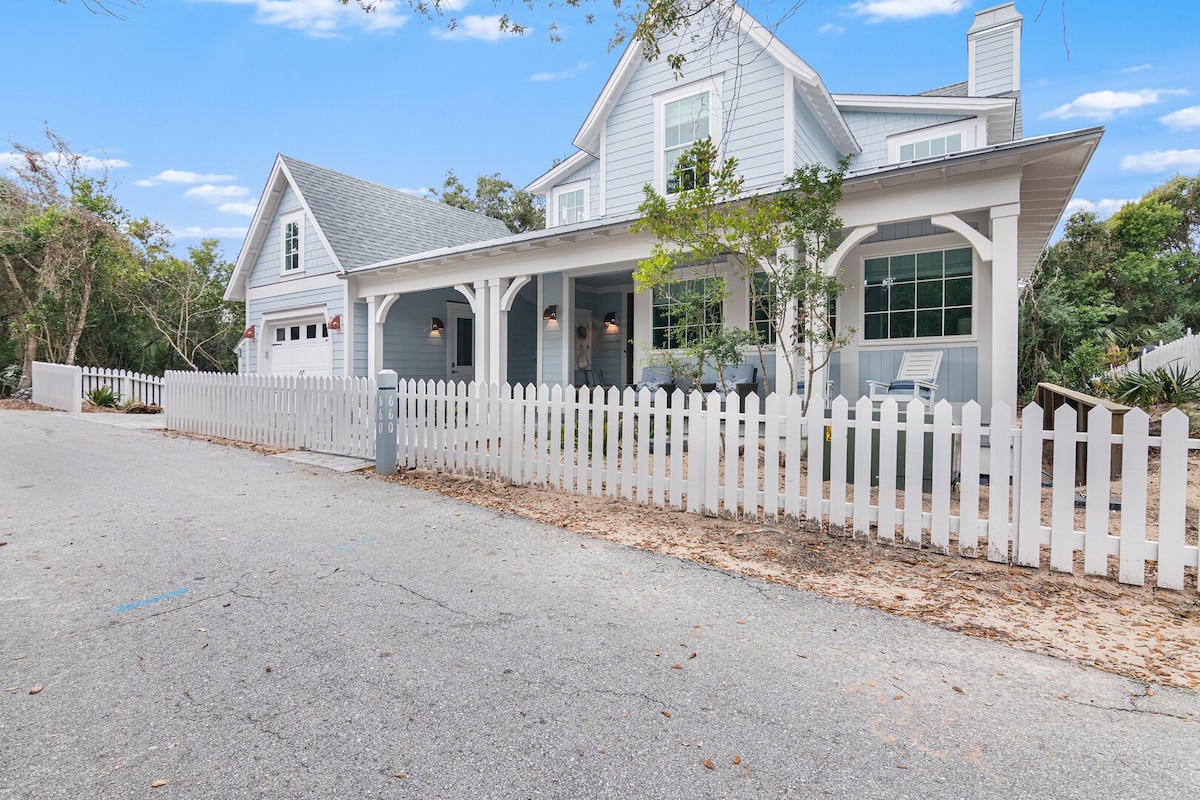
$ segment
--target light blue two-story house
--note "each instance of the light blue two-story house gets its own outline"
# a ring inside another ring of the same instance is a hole
[[[1032,272],[1102,135],[1101,128],[1023,139],[1020,100],[1021,16],[1009,2],[977,13],[966,35],[966,80],[910,96],[832,93],[806,63],[748,15],[735,8],[730,31],[702,53],[690,53],[680,80],[663,60],[646,61],[637,45],[626,50],[575,136],[575,152],[526,187],[546,199],[547,229],[511,236],[500,223],[283,157],[278,158],[225,296],[246,301],[246,326],[254,331],[239,347],[246,371],[367,376],[388,367],[409,378],[568,385],[587,380],[623,386],[636,381],[644,361],[643,344],[671,340],[670,322],[651,293],[635,292],[631,272],[650,251],[651,239],[630,233],[646,183],[669,195],[673,160],[694,141],[711,135],[723,155],[736,157],[748,191],[770,193],[799,165],[832,165],[853,154],[839,213],[845,224],[841,245],[825,267],[850,287],[836,304],[837,324],[855,328],[853,343],[835,354],[818,387],[854,398],[867,393],[867,381],[891,379],[904,352],[939,349],[938,399],[1016,404],[1018,283]],[[744,286],[733,280],[721,316],[727,325],[750,326],[754,314]],[[770,357],[765,376],[774,391],[791,391],[785,375]]]

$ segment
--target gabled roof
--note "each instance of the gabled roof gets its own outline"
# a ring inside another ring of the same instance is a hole
[[[584,151],[578,150],[573,154],[552,167],[540,176],[536,178],[525,187],[525,191],[537,194],[544,194],[563,179],[596,157]]]
[[[226,291],[226,300],[244,299],[246,281],[260,250],[285,188],[292,187],[340,273],[385,260],[444,247],[494,239],[509,234],[507,227],[498,220],[356,178],[279,154],[271,172]]]
[[[758,44],[785,69],[785,73],[793,78],[799,91],[826,133],[839,151],[844,154],[858,152],[860,148],[832,98],[817,73],[741,7],[733,2],[713,4],[721,10],[717,13],[727,13],[740,31]],[[635,41],[631,40],[572,143],[580,149],[593,155],[598,155],[600,137],[606,120],[643,58],[642,47]]]

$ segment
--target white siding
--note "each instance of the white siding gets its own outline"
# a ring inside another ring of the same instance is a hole
[[[353,325],[354,323],[353,336],[354,349],[353,358],[354,377],[375,377],[367,375],[369,371],[368,334],[368,303],[354,303]]]
[[[862,149],[851,165],[852,170],[861,170],[886,165],[888,161],[887,137],[899,133],[916,130],[968,118],[960,115],[930,114],[911,114],[847,111],[843,116]]]
[[[463,296],[452,288],[423,292],[402,294],[391,307],[383,327],[383,368],[395,370],[401,379],[445,379],[447,367],[446,348],[449,337],[445,334],[432,334],[431,321],[433,317],[446,318],[447,302],[459,302],[465,310],[469,308]]]
[[[542,322],[540,308],[537,312],[537,323],[543,326],[541,358],[542,366],[542,381],[551,386],[561,383],[563,364],[562,352],[563,348],[562,329],[560,324],[549,324]],[[542,306],[556,305],[561,309],[565,308],[563,288],[564,277],[558,273],[545,275],[543,279]]]

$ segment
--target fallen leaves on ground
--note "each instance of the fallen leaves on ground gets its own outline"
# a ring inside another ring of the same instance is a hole
[[[1200,686],[1200,600],[1193,589],[1182,592],[1123,585],[1106,578],[1066,574],[866,542],[793,523],[772,522],[773,528],[748,527],[746,522],[655,508],[613,498],[574,495],[541,487],[518,486],[421,470],[411,470],[384,479],[545,523],[599,539],[604,539],[938,625],[950,630],[1065,659],[1146,682],[1194,688]]]

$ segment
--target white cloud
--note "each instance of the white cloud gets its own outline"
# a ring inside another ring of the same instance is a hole
[[[487,16],[475,15],[468,15],[458,20],[456,27],[452,29],[438,28],[434,30],[434,35],[442,39],[455,40],[472,39],[493,42],[502,38],[514,36],[511,32],[501,30],[501,14]],[[532,33],[533,28],[526,28],[524,34]]]
[[[381,0],[370,13],[364,12],[355,1],[344,5],[336,0],[196,0],[202,2],[214,2],[236,5],[251,5],[256,9],[255,21],[260,24],[275,25],[302,31],[311,37],[320,38],[344,37],[344,30],[358,29],[376,33],[391,32],[403,26],[409,19],[397,13],[398,5],[390,0]]]
[[[219,204],[217,208],[218,212],[236,214],[246,216],[253,216],[257,208],[257,202],[232,202]]]
[[[119,159],[99,158],[86,155],[77,155],[80,168],[86,172],[98,171],[106,169],[116,169],[130,166],[129,162]],[[23,161],[23,156],[15,152],[9,151],[0,154],[0,167],[10,169]],[[53,165],[59,165],[64,161],[63,153],[53,152],[40,153],[40,158],[47,163]]]
[[[431,187],[429,188],[401,188],[400,191],[419,197],[425,198],[429,198],[437,192],[437,190]]]
[[[166,170],[150,178],[136,181],[134,185],[141,187],[152,187],[167,184],[181,185],[207,183],[221,183],[235,180],[235,175],[215,174],[206,174],[176,170]]]
[[[1182,131],[1189,131],[1200,128],[1200,106],[1193,106],[1169,113],[1159,118],[1162,123],[1173,130]]]
[[[174,237],[181,239],[199,239],[210,238],[233,239],[243,239],[246,234],[246,227],[208,227],[191,226],[179,229],[173,229],[171,232]]]
[[[1084,94],[1070,102],[1043,114],[1043,118],[1054,118],[1067,119],[1077,117],[1085,117],[1102,121],[1112,119],[1114,115],[1161,102],[1167,96],[1189,94],[1186,90],[1145,89],[1136,91],[1116,91],[1106,90]]]
[[[530,77],[530,81],[541,82],[571,79],[579,73],[587,69],[588,64],[581,62],[573,68],[557,72],[542,72],[536,73]]]
[[[1121,70],[1122,73],[1135,73],[1147,70],[1151,68],[1151,64],[1142,64],[1140,65],[1132,66]]]
[[[1065,217],[1079,211],[1092,211],[1099,219],[1105,219],[1109,217],[1128,203],[1136,201],[1121,199],[1103,199],[1096,201],[1091,201],[1081,198],[1074,198],[1066,205]]]
[[[818,29],[818,33],[822,35],[839,34],[846,32],[846,27],[832,23],[825,23]]]
[[[971,7],[969,0],[865,0],[851,3],[849,8],[855,15],[867,17],[867,21],[873,23],[896,20],[906,20],[938,15],[952,15]]]
[[[1200,149],[1149,151],[1138,154],[1127,155],[1121,160],[1120,165],[1123,170],[1138,172],[1164,172],[1173,170],[1188,171],[1200,170]]]
[[[220,186],[209,184],[205,184],[185,190],[183,197],[216,204],[222,203],[246,197],[250,193],[248,188],[234,185]]]

